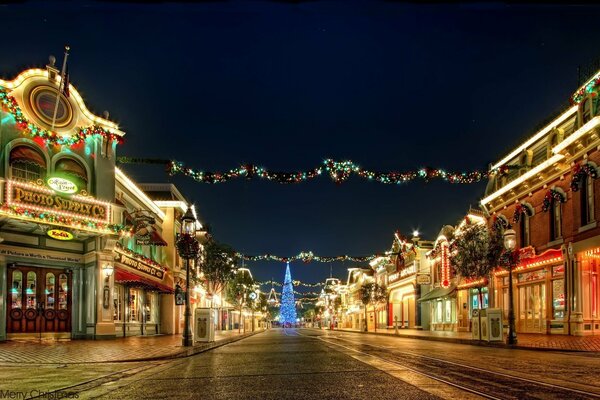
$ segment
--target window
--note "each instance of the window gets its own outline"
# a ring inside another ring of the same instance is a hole
[[[144,305],[145,315],[145,322],[154,322],[153,311],[153,306],[155,295],[154,293],[150,292],[146,292],[146,300]]]
[[[583,125],[588,122],[591,118],[591,111],[592,101],[590,97],[587,97],[581,104],[581,111],[582,123],[579,125]]]
[[[9,161],[11,178],[17,180],[27,182],[34,182],[40,179],[44,179],[46,174],[46,162],[44,157],[36,150],[31,147],[22,145],[13,148],[10,153]]]
[[[123,287],[119,285],[115,285],[113,291],[114,321],[123,321]]]
[[[44,294],[45,296],[45,309],[55,309],[55,274],[48,272],[46,275],[46,286]]]
[[[561,225],[562,218],[561,207],[561,201],[554,199],[551,200],[550,225],[550,240],[556,240],[562,237]]]
[[[12,304],[11,309],[22,309],[22,284],[23,279],[21,271],[16,270],[12,272],[11,302]]]
[[[598,317],[598,278],[597,280],[599,266],[597,260],[591,257],[585,257],[579,262],[581,263],[582,285],[581,287],[582,291],[582,301],[583,317],[587,319]]]
[[[87,190],[88,178],[86,169],[83,164],[76,160],[71,158],[62,158],[56,162],[55,167],[55,172],[60,173],[58,174],[68,175],[70,179],[74,180],[80,190],[82,189]]]
[[[26,299],[26,308],[36,308],[37,304],[36,291],[37,291],[36,286],[36,279],[37,281],[36,273],[32,271],[27,273]]]
[[[141,316],[140,314],[142,302],[141,296],[143,291],[136,289],[130,289],[129,302],[129,321],[134,322],[141,322]]]
[[[442,311],[442,301],[437,301],[436,304],[436,322],[440,323],[443,322]]]
[[[556,279],[552,281],[552,297],[553,319],[560,319],[564,318],[565,312],[565,302],[564,283],[564,279]]]
[[[580,198],[581,220],[581,226],[584,226],[594,221],[594,182],[592,178],[588,175],[584,175],[581,179],[580,184]]]
[[[526,247],[530,245],[530,241],[529,222],[529,218],[525,212],[521,216],[519,223],[520,245],[520,247]]]

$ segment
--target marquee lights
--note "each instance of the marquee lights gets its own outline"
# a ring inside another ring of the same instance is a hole
[[[448,288],[450,285],[450,275],[449,244],[447,240],[442,240],[440,244],[441,254],[440,253],[441,259],[441,286],[444,288]]]
[[[63,201],[72,203],[79,202],[85,205],[93,205],[101,207],[104,211],[104,218],[98,218],[94,216],[100,214],[93,214],[93,209],[90,209],[90,217],[72,212],[68,211],[60,211],[56,204],[52,203],[56,199],[49,196],[56,196],[56,193],[50,189],[40,185],[31,184],[13,180],[6,180],[6,205],[11,206],[20,207],[25,209],[38,211],[42,213],[47,212],[55,215],[96,222],[107,224],[110,222],[111,206],[110,202],[103,202],[90,197],[78,195],[74,195],[67,198],[63,197],[58,197],[65,200]],[[28,203],[23,203],[16,200],[14,196],[14,188],[29,190],[37,192],[31,194],[32,200],[39,199],[39,203],[49,204],[48,208]],[[67,210],[76,208],[68,203]]]

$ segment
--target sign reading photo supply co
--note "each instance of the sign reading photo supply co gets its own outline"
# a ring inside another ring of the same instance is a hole
[[[134,269],[137,271],[157,279],[164,279],[164,271],[157,267],[146,263],[139,259],[136,259],[116,250],[117,257],[116,261],[126,266]]]

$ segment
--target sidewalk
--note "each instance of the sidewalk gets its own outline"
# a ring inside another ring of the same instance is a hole
[[[515,347],[507,345],[503,342],[488,342],[471,339],[471,332],[429,331],[409,329],[398,329],[398,334],[396,335],[393,329],[383,329],[376,332],[362,332],[358,330],[350,329],[336,329],[337,331],[389,336],[394,336],[407,338],[475,345],[534,350],[573,351],[586,352],[600,352],[600,336],[583,336],[551,335],[524,333],[518,333],[517,337],[518,343]]]
[[[237,330],[231,331],[216,331],[214,343],[199,343],[192,347],[182,347],[182,335],[139,336],[109,340],[77,340],[57,341],[53,340],[31,341],[14,341],[0,342],[0,363],[53,364],[97,363],[143,361],[177,358],[189,356],[236,341],[265,330],[238,334]]]

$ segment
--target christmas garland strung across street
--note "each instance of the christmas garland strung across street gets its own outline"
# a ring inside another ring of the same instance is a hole
[[[162,164],[166,166],[167,173],[172,176],[180,174],[191,178],[201,183],[224,183],[233,179],[242,178],[251,179],[255,177],[283,184],[301,183],[327,173],[335,183],[340,184],[346,182],[350,176],[354,174],[364,179],[384,184],[401,184],[421,179],[427,182],[434,179],[439,179],[449,183],[458,184],[469,184],[479,182],[493,174],[508,172],[508,167],[502,167],[484,172],[478,170],[460,173],[425,167],[414,171],[396,172],[392,171],[384,172],[378,172],[364,169],[352,161],[337,161],[330,159],[324,160],[322,165],[306,171],[290,172],[276,172],[251,164],[246,164],[226,172],[210,172],[198,171],[185,166],[182,162],[172,160],[119,157],[118,162],[125,164]]]
[[[305,283],[298,280],[294,280],[293,282],[292,280],[293,286],[297,287],[295,286],[311,287],[311,288],[324,286],[324,283],[313,283],[315,284]],[[257,284],[262,285],[267,285],[282,286],[282,282],[277,282],[273,280],[269,280],[269,281],[260,282],[256,282]]]
[[[268,261],[287,262],[298,261],[300,260],[306,263],[309,263],[313,261],[318,262],[350,261],[357,262],[365,262],[370,261],[378,257],[391,255],[394,253],[385,253],[366,256],[351,256],[347,255],[329,256],[318,256],[313,254],[312,251],[304,252],[304,251],[294,256],[284,257],[270,254],[256,255],[247,255],[239,253],[236,253],[237,256],[247,261]]]
[[[98,136],[107,138],[121,144],[123,140],[121,137],[110,132],[101,127],[96,125],[84,128],[79,128],[74,136],[62,136],[50,131],[43,129],[28,121],[22,112],[14,97],[8,95],[7,91],[2,87],[0,87],[0,101],[3,110],[11,114],[14,118],[17,126],[30,136],[40,139],[51,144],[72,146],[83,142],[87,137],[94,136]]]

